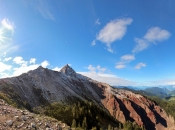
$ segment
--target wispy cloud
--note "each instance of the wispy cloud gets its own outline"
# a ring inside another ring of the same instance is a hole
[[[123,62],[118,62],[115,67],[117,69],[122,69],[126,67],[125,63]]]
[[[14,24],[11,22],[6,18],[4,18],[1,22],[2,26],[7,29],[13,32],[14,32]]]
[[[137,38],[135,38],[135,42],[137,43],[135,47],[133,48],[132,53],[134,53],[134,54],[142,51],[148,48],[149,44],[146,40]]]
[[[40,13],[43,18],[48,19],[55,20],[55,18],[52,12],[51,11],[51,5],[49,4],[49,0],[36,0],[32,1],[22,1],[23,3],[27,5],[32,7],[32,8]]]
[[[103,27],[100,31],[96,37],[95,41],[96,40],[98,40],[106,44],[106,45],[108,49],[108,51],[113,52],[112,48],[111,47],[111,43],[112,43],[117,40],[121,40],[126,33],[127,29],[127,26],[131,24],[133,20],[130,18],[122,18],[124,19],[119,19],[113,20],[106,24],[107,25]]]
[[[12,39],[15,27],[14,29],[14,23],[10,22],[9,19],[5,18],[3,19],[2,20],[0,24],[0,56],[2,56],[4,52],[10,52],[8,51],[12,52],[12,51],[17,49],[18,47],[16,45],[12,45]]]
[[[126,64],[127,64],[132,61],[135,60],[135,56],[132,54],[127,54],[120,57],[120,62],[117,63],[115,67],[117,69],[121,69],[126,68]]]
[[[142,63],[138,63],[135,67],[135,69],[141,69],[142,67],[146,67],[146,64],[141,62]]]
[[[110,84],[111,85],[116,85],[114,86],[121,85],[125,86],[132,85],[136,85],[137,83],[123,78],[117,77],[117,76],[107,72],[109,72],[109,70],[108,69],[104,67],[98,66],[89,65],[87,68],[89,70],[86,72],[77,72],[79,73],[86,76],[98,81]]]
[[[31,58],[29,62],[31,63],[29,64],[35,64],[36,60],[36,58]]]
[[[9,61],[13,58],[11,57],[7,57],[9,58],[6,58],[2,61]]]
[[[158,27],[153,27],[149,29],[145,35],[144,38],[146,40],[149,42],[154,42],[152,43],[156,42],[159,42],[167,39],[171,36],[170,32],[169,32],[166,30],[162,29]]]
[[[105,73],[107,70],[107,68],[102,68],[102,67],[98,65],[96,66],[90,65],[86,68],[91,72],[101,73]]]
[[[93,40],[91,44],[92,46],[96,45],[96,40]]]
[[[171,35],[170,32],[169,32],[166,30],[162,29],[158,27],[153,27],[149,29],[148,30],[146,33],[143,38],[135,38],[135,42],[137,43],[135,47],[133,48],[132,53],[137,53],[142,51],[146,49],[150,46],[151,43],[155,43],[154,44],[168,39]]]
[[[95,22],[96,25],[100,25],[101,24],[99,20],[99,17]]]
[[[162,79],[149,81],[143,83],[141,84],[145,84],[147,86],[159,86],[160,87],[166,85],[174,85],[174,86],[171,86],[175,88],[175,83],[175,78],[164,78],[166,79]]]
[[[130,61],[135,60],[135,55],[140,52],[148,48],[151,44],[155,44],[162,41],[166,40],[171,36],[170,32],[169,32],[166,30],[162,29],[158,27],[153,27],[149,29],[148,30],[145,35],[141,38],[135,38],[134,41],[136,42],[136,46],[132,49],[132,54],[128,54],[121,57],[120,59],[121,61],[117,63],[117,66],[116,64],[115,68],[120,69],[125,68],[127,63],[132,62]],[[135,67],[135,69],[141,69],[142,67],[146,67],[146,64],[142,63],[138,63]]]
[[[129,62],[133,60],[135,60],[135,56],[131,54],[125,54],[127,55],[123,55],[120,59],[123,61]]]

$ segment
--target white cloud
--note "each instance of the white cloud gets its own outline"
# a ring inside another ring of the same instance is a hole
[[[45,60],[45,62],[44,60],[41,64],[41,66],[45,68],[51,64],[49,62]]]
[[[86,68],[91,72],[96,73],[101,73],[101,74],[106,72],[107,70],[107,68],[103,68],[100,66],[99,65],[95,67],[96,66],[90,65]]]
[[[5,64],[2,62],[0,62],[0,72],[3,72],[7,70],[7,71],[11,70],[12,66],[10,65]]]
[[[141,62],[142,63],[138,63],[135,67],[135,69],[141,69],[142,67],[146,67],[146,64]]]
[[[97,80],[97,81],[106,83],[111,85],[118,86],[116,85],[126,86],[133,85],[137,85],[137,83],[132,81],[129,81],[129,80],[118,77],[117,76],[112,74],[108,74],[104,73],[105,74],[101,74],[94,72],[77,72],[79,73],[86,76],[91,78],[92,79]]]
[[[126,67],[125,63],[123,62],[118,62],[115,67],[117,69],[122,69]]]
[[[18,76],[22,74],[23,73],[25,73],[31,70],[33,70],[37,68],[38,67],[40,66],[38,64],[34,64],[32,65],[26,66],[28,65],[24,66],[21,66],[17,68],[12,69],[14,70],[12,77],[13,76]]]
[[[35,58],[31,58],[29,62],[31,65],[32,63],[35,64],[36,60]]]
[[[2,26],[9,30],[11,30],[13,32],[14,31],[14,27],[13,23],[12,23],[6,18],[4,18],[1,22]]]
[[[153,27],[149,29],[148,30],[144,37],[142,38],[136,38],[134,39],[136,43],[137,43],[135,47],[133,48],[132,53],[137,53],[144,50],[148,48],[151,43],[162,42],[160,41],[166,40],[171,36],[170,32],[169,32],[166,30],[164,30],[158,27]]]
[[[6,58],[2,61],[9,61],[13,58],[11,57],[7,57],[9,58]]]
[[[3,54],[3,52],[10,52],[14,51],[19,47],[16,45],[12,45],[12,38],[14,31],[14,24],[10,22],[7,18],[5,18],[1,21],[0,26],[0,56],[4,55]]]
[[[18,56],[14,58],[13,61],[15,63],[21,65],[26,65],[27,63],[27,61],[24,61],[22,57]]]
[[[160,86],[167,85],[175,85],[175,79],[159,79],[161,80],[149,81],[148,81],[146,85],[149,86],[157,86],[162,85]],[[173,86],[174,87],[175,89],[175,86]]]
[[[89,65],[88,68],[89,71],[92,72],[96,72],[96,67],[92,66],[94,65]]]
[[[166,30],[164,30],[158,27],[153,27],[149,29],[145,35],[144,38],[145,39],[150,42],[157,42],[158,41],[159,42],[167,39],[171,36],[170,32],[169,32]]]
[[[0,78],[6,78],[11,76],[7,73],[2,73],[1,71],[0,76]]]
[[[98,40],[106,44],[107,47],[109,48],[108,51],[112,52],[114,52],[110,50],[112,50],[110,47],[112,42],[116,41],[117,40],[121,40],[126,33],[127,29],[127,26],[131,24],[133,20],[130,18],[122,18],[124,19],[119,19],[113,20],[106,24],[106,26],[102,29],[100,31],[96,38],[96,40]]]
[[[130,54],[125,54],[127,55],[123,55],[120,59],[123,61],[129,62],[133,60],[135,60],[135,56]]]
[[[135,42],[138,44],[133,48],[132,53],[137,53],[144,50],[148,48],[149,44],[146,40],[137,38],[135,38]]]
[[[90,71],[86,72],[76,72],[86,76],[91,78],[92,79],[102,82],[107,83],[111,85],[121,85],[125,86],[126,84],[126,86],[131,85],[135,85],[138,83],[130,81],[122,78],[118,77],[117,76],[110,73],[108,72],[110,72],[107,68],[103,67],[99,66],[101,65],[96,66],[90,65],[86,68]]]
[[[57,71],[59,71],[63,68],[56,67],[52,70]]]
[[[107,70],[107,68],[102,68],[102,67],[98,65],[97,67],[98,73],[105,73]]]

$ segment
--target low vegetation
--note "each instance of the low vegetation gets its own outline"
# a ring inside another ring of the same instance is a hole
[[[169,100],[161,99],[158,97],[152,96],[148,98],[152,99],[151,100],[155,102],[165,110],[167,114],[168,114],[174,117],[175,120],[175,100]]]
[[[70,105],[63,105],[58,103],[54,103],[46,107],[44,113],[49,116],[53,117],[59,120],[61,120],[74,128],[92,129],[96,129],[99,130],[102,128],[108,128],[106,127],[110,124],[112,128],[113,128],[117,127],[118,129],[120,123],[115,119],[108,113],[107,114],[106,110],[99,107],[93,103],[91,102],[77,102],[77,103]]]

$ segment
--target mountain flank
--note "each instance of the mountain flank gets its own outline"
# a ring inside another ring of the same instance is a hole
[[[28,72],[16,77],[0,79],[0,92],[4,94],[18,105],[18,107],[24,107],[30,110],[42,106],[43,108],[50,105],[54,103],[58,103],[64,106],[68,106],[70,105],[77,104],[77,102],[89,102],[93,103],[96,107],[101,109],[107,114],[115,119],[116,124],[109,121],[106,125],[105,122],[107,121],[97,120],[100,127],[101,126],[105,129],[108,124],[110,124],[118,128],[120,123],[124,124],[129,121],[134,122],[139,126],[148,130],[167,130],[174,127],[174,119],[170,116],[168,116],[164,110],[154,102],[150,100],[146,97],[132,92],[127,90],[114,88],[109,85],[105,83],[99,82],[75,72],[69,65],[65,65],[59,72],[50,70],[41,66],[34,70]],[[90,117],[85,117],[90,119]],[[92,125],[89,129],[93,127]],[[79,123],[82,125],[82,122]]]

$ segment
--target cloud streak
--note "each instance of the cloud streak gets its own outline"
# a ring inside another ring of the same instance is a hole
[[[40,14],[43,18],[48,19],[55,20],[55,18],[52,12],[51,13],[51,8],[49,4],[49,1],[47,0],[37,0],[33,1],[22,1],[23,3],[29,6],[30,6],[35,10],[40,13]]]
[[[135,60],[135,56],[130,54],[125,54],[127,55],[123,55],[120,59],[123,61],[129,62],[133,60]]]
[[[125,63],[123,62],[118,62],[115,67],[117,69],[122,69],[126,67]]]
[[[117,63],[115,67],[117,69],[121,69],[126,68],[126,64],[134,60],[135,60],[135,56],[131,54],[127,54],[120,57],[120,62]]]
[[[115,42],[113,41],[121,40],[126,33],[127,31],[127,26],[131,24],[133,20],[130,18],[122,18],[124,19],[119,19],[113,20],[106,24],[107,25],[103,27],[100,31],[96,37],[96,39],[94,41],[99,40],[97,41],[101,41],[101,42],[106,44],[107,48],[107,49],[109,52],[113,52],[112,48],[111,47],[111,43]],[[91,42],[93,43],[95,42]]]
[[[88,71],[86,72],[77,72],[79,73],[86,76],[98,81],[110,84],[111,85],[117,86],[118,85],[126,86],[131,85],[137,85],[137,83],[123,78],[118,77],[115,75],[108,73],[109,71],[107,68],[103,67],[99,66],[101,65],[96,66],[90,65],[87,67]]]
[[[1,20],[0,27],[0,56],[2,56],[4,52],[10,52],[8,51],[12,52],[12,51],[17,49],[18,47],[14,45],[12,47],[12,39],[14,31],[15,27],[14,29],[14,25],[13,23],[8,20],[10,19],[5,18]]]

